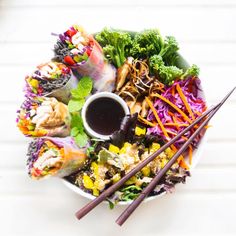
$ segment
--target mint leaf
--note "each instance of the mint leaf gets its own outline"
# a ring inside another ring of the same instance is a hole
[[[70,112],[74,112],[79,111],[81,110],[85,102],[85,99],[83,98],[79,98],[81,99],[71,99],[68,104],[68,108]]]
[[[87,96],[91,93],[93,84],[92,81],[93,80],[89,77],[85,77],[81,78],[81,79],[78,84],[77,91],[77,95],[78,95],[82,98],[86,97]]]
[[[68,104],[68,108],[70,112],[72,117],[71,120],[71,136],[73,136],[78,146],[83,147],[87,144],[88,140],[88,137],[84,130],[83,122],[81,117],[79,113],[83,106],[85,102],[85,97],[86,97],[91,93],[93,84],[91,78],[89,77],[83,77],[79,82],[77,88],[71,90],[72,99],[70,100]]]
[[[73,119],[72,117],[72,121],[71,126],[72,128],[75,127],[77,128],[79,133],[85,132],[84,131],[84,129],[82,117],[78,114],[77,114],[73,116],[75,118]]]
[[[74,100],[74,98],[78,99],[82,98],[78,92],[78,91],[77,87],[76,89],[72,89],[70,92],[73,98]]]
[[[75,127],[79,127],[82,126],[83,128],[83,122],[81,116],[80,117],[79,113],[72,113],[71,116],[71,128]]]
[[[78,127],[73,127],[71,130],[71,134],[70,132],[71,136],[73,136],[74,137],[78,135],[79,131]]]
[[[75,141],[78,145],[78,146],[82,148],[83,147],[87,144],[88,139],[88,135],[87,137],[86,133],[82,132],[84,133],[80,133],[75,137]]]

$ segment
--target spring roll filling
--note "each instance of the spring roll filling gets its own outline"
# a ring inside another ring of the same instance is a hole
[[[36,177],[48,175],[52,175],[60,169],[63,163],[64,155],[64,148],[59,147],[52,142],[50,141],[45,141],[39,150],[37,159],[36,159],[32,165],[31,172],[32,177]]]
[[[52,131],[59,127],[68,128],[66,123],[69,118],[69,113],[66,105],[58,101],[54,98],[46,98],[42,99],[41,98],[37,99],[31,100],[29,99],[23,103],[22,108],[19,112],[18,121],[18,126],[22,132],[26,135],[38,136],[42,136],[47,134],[47,132]]]
[[[27,84],[26,89],[28,94],[32,93],[35,94],[40,95],[44,95],[62,87],[68,82],[71,76],[71,70],[65,65],[61,63],[54,62],[50,62],[38,66],[37,69],[31,76],[27,76],[26,79]]]
[[[64,62],[69,65],[72,66],[85,63],[90,55],[94,45],[94,41],[93,41],[91,36],[87,35],[83,29],[83,28],[77,25],[73,25],[75,26],[70,27],[67,31],[60,35],[58,40],[54,48],[55,54],[55,58],[53,58],[57,61]]]

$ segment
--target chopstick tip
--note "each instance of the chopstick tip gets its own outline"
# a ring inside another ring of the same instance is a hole
[[[81,216],[80,211],[79,211],[75,213],[76,218],[79,220],[84,216]]]
[[[120,221],[119,217],[116,221],[117,224],[121,227],[122,226],[124,222]]]

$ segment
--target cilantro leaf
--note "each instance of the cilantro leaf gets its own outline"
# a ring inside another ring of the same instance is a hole
[[[71,99],[68,104],[68,108],[70,112],[74,112],[79,111],[81,110],[85,102],[85,99],[83,98],[79,98],[81,99]]]

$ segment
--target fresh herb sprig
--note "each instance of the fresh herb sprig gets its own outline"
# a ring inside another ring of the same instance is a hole
[[[83,122],[81,117],[80,112],[85,102],[85,98],[91,93],[93,85],[92,80],[90,77],[82,77],[77,86],[77,88],[71,90],[71,93],[72,97],[68,104],[68,108],[71,114],[71,136],[74,137],[75,141],[79,147],[84,147],[88,141],[88,137],[84,129]]]

